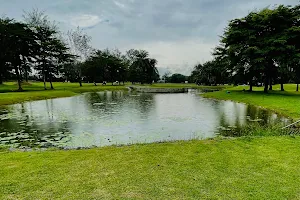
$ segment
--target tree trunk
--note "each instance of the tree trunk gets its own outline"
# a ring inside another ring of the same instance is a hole
[[[269,90],[272,90],[272,78],[269,78]]]
[[[92,82],[94,83],[94,86],[98,86],[97,85],[96,81]]]
[[[23,91],[21,83],[23,82],[19,79],[21,78],[18,78],[18,91]]]
[[[17,67],[15,67],[15,71],[18,81],[18,91],[23,91],[22,87],[22,83],[20,75],[19,68]]]
[[[249,83],[250,88],[249,91],[252,92],[253,90],[253,84],[251,80]]]
[[[50,81],[51,88],[53,91],[54,88],[52,84],[52,81]]]
[[[281,84],[281,91],[284,91],[284,85],[282,80],[280,86]]]
[[[79,73],[78,71],[79,79],[79,84],[81,88],[82,86],[82,72],[80,67],[79,69]]]
[[[299,84],[297,83],[296,91],[298,92],[299,90]]]
[[[54,88],[52,82],[52,76],[50,76],[50,82],[51,88],[53,91]]]
[[[269,81],[268,80],[268,76],[265,77],[264,86],[264,93],[268,93],[268,87]]]
[[[44,69],[43,71],[43,78],[44,86],[44,90],[47,90],[46,85],[46,77]]]
[[[42,67],[43,78],[44,86],[44,90],[47,90],[46,85],[46,80],[45,67],[45,58],[43,57],[42,63],[43,69]]]
[[[1,73],[0,76],[0,85],[3,84],[3,81]]]

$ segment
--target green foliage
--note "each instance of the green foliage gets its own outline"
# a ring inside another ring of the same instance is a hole
[[[280,5],[272,9],[267,8],[257,11],[253,11],[243,18],[231,20],[221,38],[220,45],[216,47],[213,53],[214,58],[213,61],[201,65],[197,65],[191,76],[191,80],[205,84],[221,84],[225,82],[230,82],[236,84],[245,83],[250,85],[250,92],[253,85],[260,83],[264,83],[264,91],[268,92],[268,86],[272,89],[272,83],[281,83],[281,90],[284,90],[283,84],[292,81],[299,83],[299,79],[300,31],[300,21],[298,20],[300,16],[300,6],[288,6]],[[227,80],[221,77],[228,77]]]
[[[151,84],[153,81],[157,81],[159,78],[159,74],[157,68],[156,69],[157,60],[152,58],[149,58],[149,54],[147,51],[143,50],[136,50],[132,49],[127,52],[127,56],[129,60],[130,65],[129,68],[129,79],[132,83],[137,82],[143,83],[147,83]]]
[[[50,21],[45,13],[37,10],[32,10],[34,11],[25,13],[24,17],[25,23],[17,22],[12,19],[6,18],[0,19],[0,43],[2,47],[0,54],[0,85],[4,79],[12,78],[17,78],[19,85],[19,90],[22,90],[22,82],[24,78],[28,82],[29,73],[33,71],[38,80],[43,80],[45,90],[47,89],[46,82],[49,81],[52,89],[54,90],[53,81],[57,80],[78,81],[81,87],[83,79],[87,82],[104,82],[123,82],[130,80],[131,82],[150,83],[159,79],[159,75],[156,66],[157,60],[149,57],[149,53],[143,50],[129,50],[126,54],[122,54],[119,50],[95,50],[90,46],[91,38],[79,28],[67,32],[67,40],[63,40],[58,28],[55,23]]]
[[[167,76],[163,78],[167,81],[165,82],[172,83],[183,83],[189,79],[185,76],[181,74],[172,74],[172,75],[168,77],[169,76]]]
[[[51,85],[51,89],[53,89],[52,79],[56,76],[58,76],[62,66],[65,62],[69,62],[73,56],[68,53],[68,48],[60,38],[58,38],[58,30],[54,23],[51,23],[47,16],[42,12],[37,11],[39,10],[33,10],[32,12],[26,13],[25,17],[25,21],[27,22],[29,26],[37,35],[36,40],[39,46],[36,46],[35,63],[34,68],[39,74],[39,75],[43,77],[44,85],[45,90],[46,88],[46,80],[48,79]]]
[[[198,84],[211,85],[224,84],[228,82],[228,78],[229,74],[226,69],[226,64],[224,60],[218,59],[214,59],[203,64],[199,64],[195,66],[190,78],[190,81]]]
[[[105,82],[107,81],[112,83],[116,81],[125,83],[123,82],[127,81],[145,83],[152,83],[153,80],[156,81],[160,78],[156,66],[157,60],[148,57],[148,52],[141,50],[129,50],[125,56],[118,49],[112,50],[106,49],[104,50],[96,50],[83,62],[79,64],[82,77],[84,81],[91,82]],[[65,68],[67,70],[72,70],[72,66],[66,65]],[[66,70],[65,74],[69,73],[71,72]],[[68,75],[72,77],[72,74]],[[68,79],[71,80],[71,78]]]
[[[19,90],[22,90],[21,83],[24,78],[28,81],[28,75],[32,68],[33,68],[42,76],[45,84],[47,77],[50,82],[52,90],[52,78],[59,75],[59,71],[62,63],[69,61],[72,56],[67,53],[68,49],[61,39],[58,38],[58,32],[55,27],[42,12],[35,10],[30,13],[26,13],[25,19],[26,23],[19,22],[6,18],[0,19],[0,43],[2,48],[0,55],[0,85],[2,82],[3,78],[7,78],[7,74],[13,72],[18,81]]]
[[[29,28],[26,24],[12,20],[12,19],[5,18],[0,20],[0,43],[2,48],[0,55],[0,82],[1,84],[4,77],[10,72],[14,71],[19,83],[19,90],[22,90],[21,85],[22,77],[22,71],[27,69],[28,63],[33,62],[32,58],[34,58],[38,44],[36,40],[37,36],[34,31]]]

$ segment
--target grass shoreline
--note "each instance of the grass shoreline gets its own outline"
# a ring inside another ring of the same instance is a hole
[[[202,140],[180,141],[114,146],[76,150],[65,150],[51,149],[47,151],[31,151],[25,152],[17,151],[11,152],[7,149],[0,150],[0,199],[296,199],[300,198],[299,179],[300,181],[300,136],[294,135],[287,135],[275,136],[270,135],[266,136],[245,136],[232,138],[224,137]],[[254,92],[251,100],[248,95],[241,97],[242,92],[236,91],[238,88],[230,88],[230,95],[223,91],[203,94],[203,96],[218,99],[253,103],[256,107],[274,101],[279,94],[272,94],[261,99],[262,92]],[[285,105],[285,113],[290,116],[297,116],[290,108],[294,108],[300,98],[297,94],[289,95],[280,94],[283,98],[272,104],[277,110],[283,102],[289,102],[290,106]],[[68,90],[45,91],[49,96],[52,91],[54,96],[57,92],[61,94],[75,95],[81,92],[76,88]],[[94,86],[84,86],[80,91],[87,92]],[[105,86],[97,86],[106,90]],[[40,91],[35,94],[44,93]],[[35,92],[27,92],[31,94]]]
[[[247,137],[231,139],[197,140],[191,141],[151,144],[142,144],[129,146],[96,148],[85,150],[33,152],[0,152],[0,199],[298,199],[300,193],[299,184],[300,172],[299,168],[300,162],[300,137],[284,136],[280,137]]]
[[[276,113],[286,117],[292,118],[294,120],[300,119],[300,109],[299,105],[300,99],[300,93],[293,91],[294,87],[294,84],[287,84],[287,90],[283,92],[277,90],[271,91],[267,94],[263,93],[262,88],[255,87],[253,92],[243,91],[247,87],[237,87],[228,89],[224,91],[213,92],[209,93],[201,94],[202,97],[220,100],[228,100],[236,102],[245,103],[245,104],[257,106],[261,108],[271,110]],[[275,88],[279,87],[276,84]]]
[[[258,105],[251,102],[248,103],[244,101],[240,100],[234,100],[230,98],[224,98],[213,95],[207,94],[201,94],[201,96],[207,99],[209,99],[221,101],[228,101],[233,102],[240,103],[251,106],[254,106],[264,110],[268,110],[273,112],[274,113],[289,119],[295,120],[299,120],[300,118],[294,117],[290,117],[292,116],[288,113],[281,112],[276,109],[269,108]]]
[[[128,83],[124,85],[117,85],[113,86],[108,83],[105,87],[100,84],[96,86],[92,83],[84,83],[81,88],[78,83],[62,83],[54,82],[53,85],[55,89],[51,90],[48,85],[47,90],[44,90],[43,83],[40,82],[24,83],[23,87],[24,91],[20,92],[17,92],[17,84],[13,82],[8,82],[0,86],[0,107],[3,106],[19,103],[30,101],[58,98],[75,96],[75,95],[86,92],[96,92],[108,90],[110,91],[119,90],[129,90],[126,88],[132,84]],[[143,85],[147,87],[162,88],[186,88],[201,89],[201,88],[222,89],[226,86],[198,86],[194,84],[155,84],[151,85]]]
[[[75,84],[63,83],[65,84],[58,83],[54,83],[54,90],[49,89],[45,90],[42,88],[41,84],[37,85],[40,87],[34,87],[29,86],[25,87],[25,91],[19,92],[3,92],[3,88],[6,86],[2,86],[2,93],[0,93],[0,107],[3,106],[19,103],[30,101],[50,99],[58,98],[75,96],[76,95],[87,92],[96,92],[108,90],[110,91],[117,90],[128,90],[125,86],[121,85],[115,86],[103,86],[101,85],[95,86],[91,84],[83,84],[82,88],[78,86],[80,85]]]

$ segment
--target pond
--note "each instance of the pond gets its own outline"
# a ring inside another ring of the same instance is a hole
[[[200,91],[190,89],[188,93],[170,94],[160,94],[132,93],[121,91],[109,91],[94,93],[87,93],[72,97],[29,102],[9,106],[4,109],[0,109],[0,144],[15,147],[53,147],[70,148],[115,145],[138,143],[144,143],[179,140],[200,139],[211,138],[216,136],[220,128],[235,127],[241,127],[252,121],[258,121],[263,124],[272,123],[279,123],[286,124],[290,120],[279,116],[272,112],[255,107],[229,101],[219,101],[203,98],[199,95]]]

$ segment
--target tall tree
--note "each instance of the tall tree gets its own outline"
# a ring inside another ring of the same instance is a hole
[[[36,35],[26,24],[18,22],[9,19],[0,20],[0,43],[4,45],[1,50],[0,57],[1,72],[0,77],[1,75],[1,81],[3,76],[8,69],[8,66],[11,66],[17,78],[18,82],[18,90],[21,91],[23,90],[21,85],[22,79],[22,72],[27,68],[27,64],[36,53],[37,42],[36,41]]]
[[[78,67],[74,70],[77,72],[79,78],[78,81],[81,87],[82,85],[82,77],[81,64],[79,63],[82,63],[90,56],[93,51],[93,50],[90,44],[92,38],[85,33],[78,27],[76,28],[78,29],[68,31],[67,35],[68,37],[67,41],[68,41],[69,46],[71,54],[75,55],[77,56],[76,63],[74,66],[74,67]]]
[[[51,71],[55,62],[60,54],[62,49],[62,42],[58,38],[59,32],[55,22],[51,22],[48,17],[44,12],[35,9],[30,12],[25,12],[24,17],[25,21],[30,25],[31,29],[35,32],[37,36],[37,40],[39,47],[38,55],[36,55],[36,61],[38,64],[34,67],[40,74],[43,78],[44,86],[45,91],[47,89],[46,84],[48,74],[51,86],[51,89],[53,89],[52,81],[51,80],[52,76]]]
[[[11,51],[13,51],[14,50],[10,48],[11,39],[12,39],[11,27],[14,22],[12,19],[6,18],[1,18],[0,21],[0,44],[1,48],[0,55],[0,84],[2,84],[5,77],[10,70],[9,67],[10,66],[9,63],[11,60]]]
[[[151,84],[153,80],[158,80],[159,78],[159,74],[157,68],[156,69],[157,60],[152,58],[149,58],[149,54],[147,51],[143,50],[134,50],[132,49],[127,52],[127,56],[130,60],[129,75],[130,78],[132,83],[137,82],[145,83],[149,83]]]
[[[299,7],[293,7],[280,5],[273,9],[268,9],[268,8],[255,12],[251,12],[244,18],[232,20],[229,24],[221,40],[225,47],[226,52],[231,64],[235,67],[234,71],[245,74],[243,75],[250,83],[250,89],[252,80],[262,76],[264,77],[264,91],[266,92],[270,89],[272,89],[272,83],[278,79],[281,84],[281,90],[284,90],[283,83],[290,80],[293,69],[291,61],[299,59],[299,50],[296,46],[297,43],[295,39],[299,32]]]

